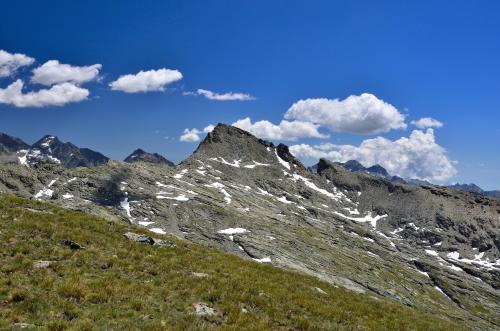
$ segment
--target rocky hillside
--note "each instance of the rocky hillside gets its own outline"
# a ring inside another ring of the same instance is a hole
[[[500,225],[500,204],[498,200],[441,187],[398,184],[366,174],[353,172],[324,160],[318,165],[317,175],[307,171],[301,163],[290,154],[287,147],[260,140],[245,131],[225,125],[218,125],[205,139],[191,156],[175,168],[142,162],[128,163],[111,161],[104,165],[88,168],[65,168],[58,165],[41,164],[36,167],[22,167],[7,165],[0,167],[0,190],[54,203],[68,208],[85,211],[112,220],[128,222],[159,234],[165,233],[258,262],[311,275],[332,285],[368,295],[391,299],[411,307],[460,322],[468,328],[480,330],[497,329],[500,312],[500,261],[498,229]]]
[[[282,270],[222,253],[216,250],[157,234],[148,234],[144,228],[111,222],[81,213],[62,209],[49,204],[0,195],[0,249],[2,256],[0,271],[0,329],[96,330],[185,330],[222,328],[236,330],[254,329],[263,330],[331,330],[335,329],[364,330],[368,329],[461,330],[461,325],[374,295],[360,294],[336,287],[312,277]]]

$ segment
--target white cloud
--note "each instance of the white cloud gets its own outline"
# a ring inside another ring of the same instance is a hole
[[[185,128],[182,135],[181,135],[179,140],[183,142],[196,142],[201,140],[200,135],[202,133],[208,133],[212,131],[215,127],[214,125],[210,124],[209,123],[203,130],[199,130],[195,128],[191,129],[186,128],[186,130]]]
[[[404,121],[406,117],[398,111],[394,106],[379,99],[373,94],[365,93],[358,96],[352,95],[343,100],[321,98],[300,100],[292,105],[285,114],[285,119],[293,119],[310,122],[316,124],[326,127],[335,132],[345,132],[359,134],[374,134],[382,132],[387,132],[393,129],[405,129],[407,126]]]
[[[196,142],[200,140],[200,136],[199,135],[201,132],[197,129],[196,128],[190,129],[186,128],[183,132],[183,134],[181,135],[179,140],[182,142]]]
[[[30,65],[34,63],[35,59],[19,53],[12,54],[0,49],[0,77],[8,77],[14,74],[21,67]]]
[[[68,103],[86,100],[89,94],[88,90],[77,86],[71,83],[56,84],[49,89],[42,89],[35,91],[24,93],[22,91],[24,83],[19,79],[4,89],[0,89],[0,103],[13,105],[17,107],[34,107],[57,106],[61,106]]]
[[[435,119],[429,117],[426,117],[422,118],[418,119],[420,120],[415,120],[411,121],[411,124],[415,125],[418,128],[422,129],[434,127],[437,128],[441,128],[443,125],[443,123]]]
[[[255,98],[249,94],[243,93],[236,93],[230,92],[222,94],[216,93],[208,90],[202,89],[197,89],[196,93],[203,96],[208,99],[212,100],[225,101],[229,101],[236,100],[243,101],[254,100]],[[186,92],[185,95],[191,95],[195,93],[190,92]]]
[[[67,64],[63,64],[56,60],[50,60],[33,70],[33,75],[31,79],[31,82],[49,86],[59,83],[70,82],[77,85],[97,79],[101,68],[101,64],[96,64],[88,66],[74,66]]]
[[[259,121],[252,123],[250,118],[248,116],[247,118],[241,119],[233,123],[232,125],[238,127],[251,133],[260,138],[276,140],[295,140],[299,138],[311,137],[320,138],[327,138],[328,136],[320,133],[318,130],[319,125],[316,125],[308,122],[296,121],[290,121],[282,120],[278,126],[266,120]]]
[[[110,83],[109,86],[114,90],[122,91],[128,93],[132,93],[156,91],[164,91],[166,85],[182,79],[183,77],[182,73],[177,70],[174,70],[162,68],[157,70],[141,71],[136,74],[129,74],[121,76],[116,80]]]
[[[370,166],[379,164],[388,170],[389,173],[405,178],[414,178],[436,182],[444,182],[454,176],[456,172],[453,161],[448,158],[446,150],[441,146],[436,143],[433,129],[427,129],[426,131],[414,130],[409,137],[403,137],[393,141],[380,137],[364,140],[359,146],[345,145],[333,145],[331,150],[325,150],[318,147],[305,144],[295,145],[290,147],[290,151],[297,156],[303,158],[327,158],[334,161],[345,162],[349,160],[357,160],[365,166]]]
[[[313,159],[327,158],[328,159],[336,160],[340,158],[340,153],[336,151],[330,150],[330,151],[319,148],[319,146],[313,146],[306,144],[296,144],[298,145],[293,145],[289,147],[291,153],[297,157],[304,159],[310,158]]]
[[[208,133],[212,131],[215,127],[214,125],[210,124],[204,128],[203,131],[204,133]]]

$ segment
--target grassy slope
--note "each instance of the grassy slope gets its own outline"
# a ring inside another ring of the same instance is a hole
[[[15,322],[26,322],[56,330],[68,328],[85,330],[100,329],[133,329],[150,330],[173,329],[201,329],[215,327],[234,330],[247,329],[320,329],[437,330],[458,330],[458,326],[398,304],[330,286],[314,278],[246,260],[191,243],[176,241],[176,248],[162,248],[129,242],[123,235],[126,231],[146,233],[143,229],[110,222],[84,214],[59,208],[52,205],[10,196],[0,197],[0,329],[7,329]],[[193,303],[203,302],[216,309],[218,315],[197,317],[192,314]],[[71,239],[83,245],[86,249],[72,250],[60,243],[65,239]],[[45,269],[33,269],[32,262],[39,260],[57,261]],[[209,277],[201,278],[193,276],[193,272],[207,273]],[[320,293],[312,287],[320,287],[326,294]]]

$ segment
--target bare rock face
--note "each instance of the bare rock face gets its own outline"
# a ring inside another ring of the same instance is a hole
[[[353,172],[326,160],[321,160],[315,173],[308,172],[301,163],[290,154],[286,146],[263,141],[240,129],[220,123],[205,139],[191,156],[176,167],[162,167],[146,162],[131,163],[112,161],[100,166],[88,168],[67,168],[56,165],[42,165],[38,167],[0,166],[0,192],[9,192],[52,202],[65,207],[86,211],[108,219],[121,220],[142,226],[153,233],[166,234],[219,249],[254,261],[313,275],[332,284],[370,295],[389,297],[402,303],[453,319],[460,320],[469,328],[481,330],[498,328],[497,318],[500,314],[500,241],[498,231],[500,224],[500,200],[431,185],[409,185],[392,182],[378,176]]]
[[[153,164],[164,165],[165,165],[173,167],[176,165],[174,163],[168,160],[159,154],[155,153],[148,153],[141,149],[136,149],[134,152],[125,158],[124,162],[130,163],[139,162],[144,162]]]

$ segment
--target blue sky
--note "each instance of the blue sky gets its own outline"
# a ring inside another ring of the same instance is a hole
[[[264,138],[304,147],[293,149],[310,165],[316,158],[307,156],[328,155],[334,158],[356,157],[368,164],[372,160],[386,162],[393,173],[431,178],[436,182],[474,182],[486,189],[500,189],[500,65],[500,22],[497,17],[500,5],[493,1],[422,1],[411,3],[400,1],[348,1],[147,1],[143,3],[90,1],[30,1],[21,3],[8,2],[2,5],[4,14],[0,23],[0,49],[11,54],[23,54],[35,60],[0,78],[0,89],[5,89],[19,79],[24,83],[23,93],[48,89],[63,82],[41,84],[32,81],[35,69],[50,60],[76,67],[101,64],[94,80],[72,84],[78,91],[87,90],[89,95],[81,100],[58,106],[46,104],[42,107],[17,103],[0,97],[0,130],[32,142],[48,132],[83,147],[90,147],[116,159],[122,159],[137,147],[160,153],[177,162],[189,155],[199,143],[178,141],[184,129],[201,129],[218,122],[230,123],[249,117],[251,122],[267,120],[266,126],[279,125],[280,121],[309,123],[326,138],[318,138],[306,133],[299,137],[272,135]],[[128,93],[109,87],[119,76],[163,68],[180,72],[183,78],[163,85],[163,91]],[[372,111],[377,112],[371,120],[391,125],[368,132],[357,128],[356,118]],[[236,92],[251,96],[252,100],[211,100],[196,92],[200,88],[220,94]],[[411,122],[428,116],[441,122],[443,127],[417,129]],[[336,118],[336,112],[344,112],[344,120],[306,117],[318,113],[312,105],[319,97],[327,100],[319,106],[319,113]],[[306,101],[293,116],[284,114],[299,100]],[[366,140],[376,139],[382,151],[377,152]],[[368,93],[375,98],[359,104],[362,93]],[[405,128],[394,118],[398,114],[403,115]],[[253,127],[254,133],[262,136],[268,131]],[[422,137],[408,138],[418,129]],[[346,126],[345,120],[353,114],[357,115]],[[352,95],[354,106],[344,100]],[[412,166],[402,162],[409,158]]]

